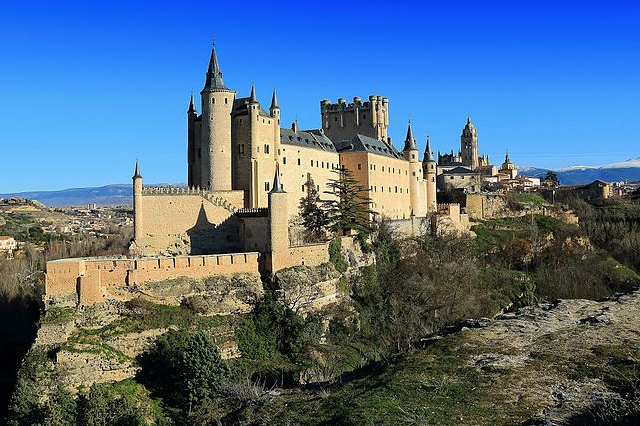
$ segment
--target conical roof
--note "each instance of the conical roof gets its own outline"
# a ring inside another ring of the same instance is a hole
[[[205,85],[203,90],[229,90],[224,84],[222,77],[222,74],[217,58],[215,46],[215,41],[212,46],[212,50],[208,69],[206,75]]]
[[[426,146],[426,147],[424,155],[424,161],[430,162],[434,162],[435,161],[433,155],[433,153],[431,149],[429,133],[427,133]]]
[[[252,84],[250,98],[250,103],[258,103],[255,90],[255,85],[253,82]]]
[[[410,119],[408,125],[407,134],[405,140],[403,151],[412,150],[416,150],[418,149],[414,138],[411,126],[411,124]]]
[[[279,175],[279,165],[280,164],[276,163],[276,167],[274,179],[273,184],[273,186],[270,192],[271,193],[283,193],[287,192],[283,190]]]
[[[197,112],[195,106],[193,91],[191,91],[190,101],[188,111],[189,113],[193,112]]]
[[[277,99],[276,90],[274,86],[273,92],[271,104],[270,109],[272,109],[279,108]]]
[[[142,178],[141,173],[140,175],[138,160],[136,159],[134,174],[133,178]]]

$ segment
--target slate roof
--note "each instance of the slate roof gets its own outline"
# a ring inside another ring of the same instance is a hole
[[[448,175],[452,174],[465,175],[474,174],[478,174],[478,172],[472,170],[465,167],[459,166],[452,169],[443,172],[442,174],[448,174]]]
[[[244,97],[242,98],[236,98],[233,105],[232,114],[233,116],[244,115],[248,115],[248,111],[247,106],[250,100],[250,97]],[[270,114],[260,105],[259,114],[260,115],[271,118]]]
[[[400,159],[405,158],[395,148],[391,147],[391,148],[384,142],[358,133],[352,140],[345,140],[338,142],[334,142],[336,148],[338,152],[368,152],[379,155]]]
[[[295,132],[289,128],[281,128],[281,142],[282,144],[299,146],[307,148],[313,148],[325,151],[336,152],[336,148],[331,140],[317,129]]]

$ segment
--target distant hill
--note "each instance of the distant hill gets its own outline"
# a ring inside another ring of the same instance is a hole
[[[128,205],[132,204],[132,184],[113,184],[100,187],[80,188],[76,188],[54,191],[38,191],[4,194],[0,194],[0,197],[5,198],[15,196],[36,200],[50,207],[71,206],[84,205],[90,203],[95,203],[99,205]]]
[[[609,182],[626,181],[636,181],[640,180],[640,157],[610,164],[598,166],[588,166],[580,165],[563,168],[555,170],[562,185],[575,185],[586,184],[598,179]],[[531,176],[544,177],[549,169],[530,167],[521,167],[518,172]]]

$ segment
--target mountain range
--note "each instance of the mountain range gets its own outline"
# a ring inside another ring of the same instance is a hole
[[[559,180],[562,185],[577,185],[586,184],[598,179],[608,182],[633,181],[640,181],[640,157],[634,159],[630,159],[625,161],[596,166],[579,165],[562,168],[555,170]],[[544,177],[550,169],[531,167],[518,167],[519,173],[530,176],[540,177]]]
[[[37,200],[49,207],[70,206],[76,206],[94,203],[101,205],[130,205],[132,201],[132,184],[112,184],[100,187],[74,188],[56,191],[36,191],[4,194],[0,194],[0,198],[16,196]],[[609,182],[628,181],[640,181],[640,157],[634,159],[598,166],[592,166],[578,165],[555,170],[562,185],[573,185],[586,184],[598,179]],[[551,169],[531,167],[520,167],[518,172],[529,176],[544,177]]]

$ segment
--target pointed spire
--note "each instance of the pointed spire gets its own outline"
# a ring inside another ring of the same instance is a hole
[[[510,163],[509,155],[508,150],[506,150],[505,161],[505,163]]]
[[[216,53],[215,46],[215,41],[213,41],[212,46],[212,50],[208,69],[206,75],[205,85],[203,91],[220,89],[229,90],[224,84],[222,77],[222,73],[219,66]]]
[[[409,118],[407,133],[405,140],[405,142],[403,151],[412,150],[417,150],[417,146],[414,138],[411,126],[411,122]]]
[[[433,155],[433,153],[431,149],[429,132],[427,130],[426,147],[424,157],[424,161],[432,162],[435,161]]]
[[[188,109],[188,113],[196,113],[197,111],[195,107],[194,97],[193,90],[191,92],[189,107]]]
[[[250,103],[258,103],[258,102],[255,91],[255,84],[253,81],[252,84],[250,98]]]
[[[276,167],[274,179],[273,184],[273,186],[270,192],[271,193],[283,193],[287,192],[283,190],[279,175],[279,163],[276,163]]]
[[[268,109],[276,109],[276,108],[280,109],[280,107],[278,105],[278,98],[276,95],[276,89],[274,86],[273,91],[273,96],[271,96],[271,107]]]
[[[142,177],[140,174],[138,160],[137,158],[136,160],[134,174],[133,179],[139,178],[143,178]]]

